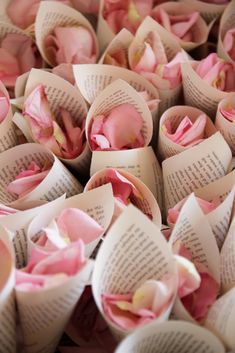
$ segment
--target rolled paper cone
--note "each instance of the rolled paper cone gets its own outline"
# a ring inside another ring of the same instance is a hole
[[[224,293],[228,291],[234,287],[235,283],[234,261],[235,247],[234,237],[235,231],[235,223],[234,210],[233,212],[233,216],[228,233],[225,240],[221,250],[221,257],[220,255],[221,263],[221,272],[222,292]]]
[[[221,134],[217,132],[198,145],[190,148],[181,153],[167,159],[162,163],[164,184],[165,202],[166,208],[168,209],[175,206],[178,202],[191,193],[221,178],[227,174],[232,157],[231,150]]]
[[[133,206],[129,205],[123,212],[109,230],[96,258],[92,280],[92,289],[94,298],[97,306],[117,340],[119,340],[131,332],[130,330],[125,331],[111,321],[106,315],[103,310],[101,297],[102,293],[118,294],[122,293],[131,293],[148,279],[161,280],[164,275],[172,276],[172,281],[174,294],[168,308],[154,321],[158,323],[166,320],[169,316],[172,306],[177,287],[177,282],[176,267],[173,258],[166,241],[159,229],[149,219]]]
[[[1,171],[0,176],[1,181],[0,188],[0,203],[8,205],[11,207],[23,210],[27,207],[27,204],[31,203],[29,207],[33,207],[33,202],[37,205],[39,200],[46,201],[51,201],[64,194],[65,192],[68,197],[82,192],[83,188],[79,182],[53,154],[49,150],[38,144],[29,143],[14,147],[0,154]],[[5,190],[7,186],[23,168],[25,168],[34,160],[38,165],[43,166],[45,162],[51,163],[51,167],[49,172],[39,185],[34,188],[31,192],[22,197],[18,198]]]
[[[13,123],[12,122],[12,110],[10,104],[10,98],[7,90],[2,82],[0,80],[0,92],[2,92],[7,98],[9,102],[9,108],[8,112],[6,116],[0,123],[0,153],[5,151],[17,145],[18,142],[17,137],[16,131]]]
[[[219,18],[224,11],[227,5],[225,4],[210,3],[205,1],[193,0],[180,0],[184,3],[185,3],[191,7],[192,11],[198,11],[205,20],[208,23]]]
[[[187,51],[189,51],[206,42],[208,38],[208,36],[211,28],[210,24],[209,27],[201,16],[199,16],[196,22],[191,28],[194,39],[193,41],[184,41],[176,36],[172,33],[171,34],[179,43],[182,48]],[[157,6],[153,9],[153,13],[159,9],[163,9],[170,15],[188,15],[192,13],[193,13],[193,8],[192,10],[191,4],[188,4],[180,2],[176,2],[170,1],[171,2],[166,2],[161,4]]]
[[[49,210],[58,208],[60,204],[62,204],[64,200],[66,196],[65,194],[53,201],[49,202],[41,201],[43,204],[39,206],[39,202],[33,201],[31,204],[30,202],[26,205],[29,207],[34,206],[24,211],[19,211],[13,214],[0,217],[0,224],[8,230],[12,235],[12,240],[14,248],[16,268],[21,268],[26,266],[27,262],[27,248],[28,244],[27,237],[27,229],[32,219],[42,212],[49,212]]]
[[[107,56],[107,54],[111,55],[111,56],[118,51],[124,51],[126,55],[126,59],[127,59],[128,53],[128,49],[134,37],[132,33],[125,28],[123,28],[120,32],[115,35],[115,36],[104,51],[101,57],[98,62],[98,64],[103,64],[106,56]]]
[[[235,94],[232,94],[225,98],[219,102],[217,110],[215,124],[216,128],[220,131],[226,141],[230,147],[233,155],[235,155],[235,123],[230,121],[223,116],[222,111],[224,109],[226,110],[227,107],[233,107],[234,111],[235,112]],[[234,114],[235,117],[235,113]]]
[[[23,339],[24,347],[24,351],[28,353],[35,353],[39,351],[45,353],[54,353],[65,328],[80,297],[81,296],[85,286],[88,282],[90,277],[93,265],[93,261],[89,260],[77,274],[70,277],[62,283],[50,288],[43,288],[40,290],[32,292],[26,292],[16,288],[16,299]]]
[[[167,122],[171,123],[172,131],[176,130],[180,123],[186,116],[194,123],[198,117],[204,113],[200,110],[194,107],[188,106],[173,106],[164,112],[160,119],[159,128],[158,148],[157,150],[162,160],[168,158],[185,150],[190,147],[182,146],[174,142],[167,137],[164,132],[165,128],[163,131],[163,125]],[[204,132],[204,139],[211,136],[217,131],[209,116],[206,114],[206,124]]]
[[[132,105],[139,113],[143,119],[143,123],[141,131],[144,139],[145,147],[149,144],[151,140],[153,132],[153,122],[151,113],[144,99],[140,96],[138,92],[127,83],[119,78],[106,87],[97,97],[94,101],[89,110],[87,115],[85,128],[86,132],[86,137],[90,146],[89,134],[93,118],[98,115],[103,115],[107,114],[114,108],[121,104],[128,103]]]
[[[63,4],[57,1],[47,1],[46,3],[42,1],[40,4],[37,14],[35,24],[35,32],[36,42],[39,50],[43,58],[50,66],[54,66],[55,63],[53,61],[51,55],[47,50],[45,46],[45,39],[48,35],[52,33],[55,27],[60,26],[64,27],[73,26],[81,26],[89,30],[93,38],[94,43],[95,47],[96,56],[98,56],[99,50],[97,38],[93,28],[89,21],[79,12],[69,6]]]
[[[211,307],[205,320],[204,326],[210,330],[221,339],[225,346],[227,350],[231,349],[235,350],[235,338],[234,334],[233,325],[235,318],[235,289],[234,287],[219,298]]]
[[[138,92],[146,92],[149,96],[149,100],[154,100],[159,101],[159,94],[157,89],[147,80],[142,76],[134,72],[124,68],[117,67],[110,65],[88,64],[84,64],[80,65],[73,65],[73,69],[76,83],[79,89],[83,96],[89,104],[92,104],[102,91],[111,83],[118,79],[125,81],[131,86]],[[158,118],[158,101],[156,107],[151,111],[153,124],[153,139],[156,140],[157,136],[159,116]]]
[[[144,213],[152,216],[152,220],[154,224],[161,228],[161,213],[157,202],[153,195],[147,186],[138,178],[131,174],[126,171],[119,169],[114,169],[120,174],[133,184],[140,193],[142,197],[141,201],[140,199],[135,199],[136,203],[135,206],[137,207]],[[91,190],[109,182],[109,180],[107,177],[107,168],[99,171],[93,175],[87,183],[84,189],[85,192]]]
[[[210,225],[197,202],[193,193],[186,201],[181,210],[168,242],[171,248],[178,240],[189,250],[192,255],[192,261],[196,261],[202,263],[217,282],[220,283],[220,256],[218,247],[213,233],[212,232]],[[180,319],[197,323],[197,322],[186,309],[182,303],[180,298],[177,296],[173,310],[176,317]],[[207,237],[204,236],[206,231]]]
[[[146,38],[150,31],[156,31],[159,35],[161,39],[166,55],[168,62],[174,58],[177,53],[181,51],[181,47],[176,39],[164,28],[154,20],[151,17],[147,16],[143,21],[137,31],[136,34],[129,47],[128,54],[130,68],[134,68],[134,55]],[[177,104],[181,94],[182,88],[182,84],[172,89],[164,89],[158,88],[159,96],[160,100],[159,109],[159,116],[167,109],[171,106]]]
[[[115,353],[150,353],[154,351],[154,353],[165,353],[174,347],[174,353],[181,353],[184,351],[188,353],[194,353],[199,345],[201,351],[205,350],[209,353],[218,352],[225,353],[224,347],[221,341],[207,329],[197,326],[187,322],[178,320],[179,321],[170,320],[170,321],[159,323],[151,323],[136,330],[121,342],[115,351]]]
[[[105,168],[117,168],[125,171],[133,175],[141,180],[149,189],[157,200],[162,213],[164,211],[163,188],[163,184],[162,171],[160,165],[152,148],[153,147],[147,146],[149,147],[138,148],[130,150],[114,151],[93,151],[90,172],[91,176],[97,172]]]
[[[1,348],[2,352],[16,353],[16,320],[15,297],[14,293],[15,277],[15,267],[14,252],[11,240],[8,235],[5,229],[1,225],[0,227],[0,268],[1,268],[0,279],[1,286],[0,287],[0,340]]]
[[[228,3],[223,13],[220,21],[219,34],[218,40],[217,49],[218,56],[224,59],[233,63],[235,62],[225,50],[223,43],[224,37],[227,32],[231,29],[235,27],[235,0],[233,0],[229,3]]]
[[[73,119],[74,125],[81,127],[87,115],[87,106],[80,92],[70,83],[58,76],[49,72],[40,70],[32,69],[29,75],[26,85],[24,99],[26,100],[35,87],[41,84],[43,85],[52,113],[56,116],[58,116],[61,106],[70,113]],[[88,174],[90,164],[91,154],[87,142],[84,142],[84,146],[80,155],[72,159],[58,158],[68,166],[72,168],[82,175],[86,177]],[[27,133],[26,124],[21,123],[22,131],[27,137],[30,133],[30,126]],[[33,139],[32,132],[31,134],[31,139]]]
[[[86,257],[90,257],[92,253],[98,244],[101,238],[106,231],[111,221],[113,215],[114,209],[114,200],[111,185],[107,184],[95,189],[88,192],[77,195],[67,199],[56,208],[52,208],[48,211],[44,212],[44,210],[35,217],[30,223],[28,227],[27,235],[28,243],[28,258],[33,250],[33,248],[37,247],[42,248],[32,240],[33,238],[42,228],[46,228],[51,221],[55,218],[64,210],[68,208],[76,208],[85,212],[96,221],[99,225],[103,227],[103,231],[102,234],[99,234],[99,237],[91,242],[86,242],[86,240],[82,239],[85,244],[85,253]],[[48,251],[45,247],[43,250]],[[78,226],[79,229],[79,223]]]
[[[198,75],[194,69],[195,67],[195,63],[193,64],[189,62],[184,62],[186,63],[181,64],[183,83],[184,96],[186,105],[192,106],[196,107],[204,112],[208,115],[214,120],[218,104],[224,98],[228,97],[229,93],[227,92],[221,91],[213,87],[208,84]]]
[[[113,39],[115,36],[115,34],[114,34],[106,21],[103,16],[104,4],[105,0],[100,0],[100,4],[98,18],[97,31],[97,35],[99,43],[100,51],[103,52],[107,46]]]

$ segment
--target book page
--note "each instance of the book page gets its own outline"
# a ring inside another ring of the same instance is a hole
[[[12,122],[12,110],[10,104],[9,105],[9,110],[7,115],[4,119],[0,124],[0,153],[18,144],[17,136],[14,125]],[[0,84],[0,90],[7,98],[10,101],[9,95],[5,87],[1,81]]]
[[[104,316],[102,307],[101,294],[105,292],[114,294],[131,292],[148,279],[161,279],[163,275],[170,274],[177,280],[176,269],[172,254],[165,239],[161,233],[159,228],[154,225],[149,219],[133,206],[129,205],[123,212],[107,233],[105,240],[102,244],[97,256],[92,279],[92,286],[94,298],[99,309]],[[105,317],[108,324],[117,337],[122,337],[128,332],[125,332],[111,322]],[[165,319],[169,316],[170,311],[168,311],[163,315]],[[161,320],[158,317],[157,321]]]
[[[25,292],[16,288],[16,299],[23,336],[24,346],[27,353],[34,353],[38,352],[45,353],[54,353],[65,328],[80,297],[90,277],[93,264],[90,259],[78,274],[70,277],[63,283],[50,288],[44,288],[33,293],[31,292]]]
[[[132,33],[128,30],[126,28],[122,28],[115,36],[112,40],[108,45],[98,62],[98,64],[103,64],[105,60],[105,59],[108,54],[112,56],[115,53],[119,51],[124,51],[126,57],[127,63],[128,65],[128,49],[134,37]]]
[[[171,320],[166,322],[149,324],[140,328],[126,338],[117,348],[116,353],[191,353],[216,353],[214,352],[225,353],[225,350],[220,340],[208,330],[199,326],[183,321],[177,321]]]
[[[211,28],[211,26],[206,24],[206,23],[200,15],[197,20],[191,29],[193,33],[193,41],[185,41],[181,39],[176,37],[173,33],[169,32],[169,36],[170,34],[174,40],[175,39],[184,50],[189,51],[197,47],[206,42]],[[168,14],[172,14],[176,16],[184,15],[188,15],[192,13],[192,9],[190,4],[172,1],[168,2],[161,3],[154,8],[155,9],[164,9]]]
[[[219,18],[220,16],[223,12],[226,7],[226,4],[207,3],[203,1],[193,0],[182,0],[183,3],[185,3],[189,4],[193,12],[194,11],[199,11],[201,15],[206,21],[208,23],[209,23],[215,19]]]
[[[0,269],[1,267],[0,276],[1,287],[0,292],[0,348],[2,352],[16,353],[16,317],[15,304],[14,300],[15,298],[14,294],[15,276],[14,256],[14,252],[11,241],[7,233],[1,225],[0,228],[0,233],[1,231],[0,240]]]
[[[0,174],[0,203],[2,203],[22,210],[26,208],[28,203],[31,202],[30,207],[33,207],[33,202],[36,202],[36,206],[39,200],[47,201],[51,201],[66,193],[67,197],[75,195],[83,191],[83,187],[78,181],[64,166],[54,155],[42,146],[38,144],[29,144],[29,143],[14,147],[7,151],[1,153],[0,158],[1,169]],[[6,191],[7,186],[16,176],[22,169],[27,167],[34,160],[38,165],[43,166],[45,162],[51,163],[52,165],[50,171],[40,184],[36,187],[28,194],[18,199],[16,196]]]
[[[193,193],[187,200],[183,206],[181,210],[177,220],[170,237],[169,241],[169,245],[172,246],[177,241],[181,241],[191,252],[193,261],[197,261],[201,263],[206,266],[209,270],[212,276],[220,283],[220,256],[218,247],[210,226],[197,201]]]
[[[199,116],[203,114],[203,112],[196,108],[188,106],[184,106],[178,105],[179,106],[174,106],[166,110],[163,114],[160,119],[159,128],[158,149],[157,150],[162,159],[165,159],[182,152],[186,150],[189,147],[185,147],[170,140],[164,133],[166,129],[165,124],[170,124],[172,132],[175,132],[180,123],[187,115],[193,124]],[[210,118],[206,115],[206,124],[204,132],[204,139],[210,136],[217,131],[212,122]],[[164,125],[164,130],[162,129]]]
[[[205,321],[204,326],[209,329],[221,339],[224,343],[227,349],[235,349],[234,321],[235,319],[235,288],[233,288],[218,299],[216,301],[210,308]]]
[[[230,226],[228,233],[221,250],[221,254],[220,258],[221,258],[220,266],[221,276],[222,288],[223,292],[226,292],[235,286],[235,270],[234,272],[235,264],[235,217],[233,217],[233,220]]]
[[[181,65],[185,103],[187,105],[194,106],[203,111],[212,118],[214,118],[216,114],[218,104],[222,99],[226,98],[229,94],[228,92],[221,91],[211,86],[205,82],[203,80],[195,71],[192,64],[189,62],[185,62],[181,64]]]
[[[81,127],[87,115],[87,106],[82,96],[79,91],[67,81],[56,75],[49,72],[36,69],[31,69],[26,85],[24,98],[26,99],[29,95],[38,85],[42,84],[43,85],[52,113],[56,116],[56,120],[60,125],[60,108],[62,107],[70,113],[73,119],[74,125]],[[60,158],[64,163],[77,170],[80,174],[84,175],[88,174],[91,156],[88,146],[85,145],[81,154],[77,157],[73,159],[66,159]],[[22,130],[26,137],[29,132]],[[24,130],[24,126],[22,123],[21,126]],[[21,124],[17,124],[19,128]]]
[[[191,148],[179,154],[169,158],[162,163],[166,208],[168,209],[174,206],[181,200],[192,192],[209,184],[216,180],[225,176],[232,158],[231,151],[221,134],[218,132],[207,139],[198,145]]]
[[[96,35],[92,26],[88,20],[79,12],[71,7],[57,1],[41,1],[37,14],[35,24],[35,34],[37,46],[43,58],[49,65],[54,66],[52,58],[49,51],[46,50],[44,43],[46,37],[53,32],[54,28],[58,26],[82,26],[87,29],[88,29],[92,36],[95,44],[96,51],[96,55],[98,55],[98,44],[97,40]]]
[[[24,211],[20,211],[14,214],[9,215],[0,217],[0,224],[13,234],[13,240],[12,238],[14,248],[15,256],[16,267],[19,268],[26,266],[27,260],[27,228],[31,220],[37,215],[42,212],[48,213],[51,209],[56,210],[60,207],[64,200],[66,195],[62,195],[62,196],[55,200],[33,208]]]
[[[227,61],[234,63],[234,62],[230,56],[225,50],[223,44],[224,37],[227,31],[235,27],[235,0],[231,0],[227,5],[223,13],[220,21],[219,34],[218,39],[217,50],[218,56],[219,56]]]
[[[30,256],[33,248],[39,246],[32,241],[32,237],[38,233],[41,229],[47,227],[51,221],[59,215],[64,209],[69,208],[77,208],[87,213],[91,217],[99,223],[103,228],[103,233],[96,239],[92,242],[85,244],[85,252],[87,257],[90,256],[97,245],[110,224],[113,215],[114,209],[114,201],[112,189],[111,184],[107,184],[100,187],[84,193],[74,196],[63,201],[57,208],[53,207],[49,209],[41,208],[36,217],[30,223],[27,231],[28,251],[28,256]]]
[[[98,18],[97,31],[97,35],[99,43],[100,50],[101,54],[106,48],[108,44],[112,41],[115,36],[108,24],[105,20],[103,16],[104,4],[104,0],[100,0],[100,4]]]
[[[142,198],[132,197],[132,201],[142,212],[151,217],[152,222],[156,224],[160,229],[161,225],[161,213],[157,202],[153,195],[145,184],[141,180],[125,170],[117,169],[118,173],[125,178],[134,185],[141,195]],[[106,169],[102,169],[94,174],[90,179],[86,185],[84,191],[91,190],[104,184],[109,183],[109,179],[107,176]]]
[[[215,209],[206,215],[208,221],[215,236],[219,249],[221,249],[225,238],[228,232],[229,227],[231,219],[235,190],[235,170],[225,176],[202,188],[195,191],[195,195],[201,198],[210,202],[213,199],[219,199],[220,203]]]
[[[153,122],[151,113],[143,97],[140,96],[137,91],[126,82],[120,79],[118,79],[107,86],[96,98],[90,108],[86,120],[86,136],[89,143],[89,131],[92,120],[94,116],[108,114],[113,108],[124,103],[128,103],[132,105],[138,112],[141,116],[143,120],[143,125],[141,131],[144,138],[145,146],[149,144],[151,140],[153,132]]]
[[[227,107],[234,107],[235,109],[235,94],[231,94],[226,98],[221,101],[220,102],[218,106],[215,123],[216,128],[220,131],[226,141],[230,147],[233,155],[235,155],[235,124],[232,122],[228,120],[222,115],[221,110]],[[235,19],[235,15],[234,13],[234,17]]]
[[[164,209],[163,190],[163,184],[162,173],[160,165],[153,151],[152,147],[145,147],[131,150],[115,151],[94,151],[92,155],[91,165],[90,172],[91,176],[100,170],[107,168],[116,168],[124,170],[132,174],[136,177],[140,179],[150,190],[159,203],[159,207],[163,210]]]
[[[2,0],[0,3],[0,21],[8,22],[12,22],[11,21],[7,14],[6,10],[8,5],[9,5],[10,1],[11,0]]]

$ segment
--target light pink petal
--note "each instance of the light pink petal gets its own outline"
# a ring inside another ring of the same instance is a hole
[[[69,245],[65,248],[52,253],[48,253],[48,256],[43,259],[39,262],[35,264],[33,268],[31,268],[31,273],[39,275],[53,275],[59,273],[63,273],[69,276],[73,276],[74,275],[81,270],[85,263],[84,250],[84,245],[81,239]]]
[[[134,68],[134,71],[141,73],[142,71],[153,72],[155,69],[157,63],[154,52],[153,51],[149,43],[144,43],[143,48],[139,49],[142,51],[142,56],[141,53],[136,53],[137,57],[141,55],[141,57],[137,64]]]
[[[166,121],[162,128],[163,133],[172,141],[177,144],[180,139],[185,133],[193,125],[190,119],[187,116],[182,119],[175,132],[173,134],[172,131],[171,121]]]
[[[20,74],[20,68],[18,62],[18,60],[11,54],[6,50],[2,48],[0,48],[0,78],[3,83],[8,87],[10,87],[14,86],[16,79]]]
[[[8,6],[7,7],[7,14],[10,18],[13,23],[19,27],[24,29],[26,28],[33,23],[34,23],[38,8],[41,0],[11,0]]]
[[[0,216],[4,216],[12,214],[14,214],[19,211],[15,209],[4,205],[2,204],[0,204]]]
[[[61,232],[73,242],[79,240],[77,239],[82,239],[85,244],[88,244],[93,241],[99,238],[103,232],[104,229],[92,218],[88,214],[81,210],[76,208],[70,208],[63,210],[57,218],[56,221],[60,231]]]
[[[49,170],[46,170],[34,175],[16,179],[9,184],[6,189],[9,192],[18,195],[18,197],[22,197],[24,196],[33,190],[42,182],[49,172]]]
[[[103,133],[105,137],[110,141],[111,148],[118,149],[138,147],[143,147],[144,143],[143,138],[141,134],[141,130],[143,126],[143,120],[141,116],[132,105],[125,103],[112,109],[104,122],[103,127]],[[139,146],[135,146],[137,141],[139,142]]]
[[[223,44],[225,51],[229,54],[231,58],[235,61],[235,28],[232,28],[226,32],[223,40]]]
[[[217,53],[210,53],[205,59],[201,60],[197,66],[196,71],[198,75],[202,78],[204,78],[204,77],[211,69],[219,60],[216,54]]]
[[[201,114],[196,120],[190,128],[179,138],[178,143],[179,144],[182,146],[187,146],[193,143],[194,144],[200,141],[201,142],[204,138],[205,134],[205,130],[207,119],[205,114]]]
[[[197,289],[199,288],[201,282],[201,278],[194,264],[189,260],[182,256],[176,255],[173,257],[175,258],[178,271],[179,280],[178,289],[178,294],[180,298],[182,298],[188,295],[193,292]]]
[[[113,190],[114,196],[120,200],[125,204],[129,204],[128,200],[132,194],[137,198],[143,199],[142,198],[142,196],[139,191],[135,186],[135,185],[128,180],[128,179],[123,176],[117,171],[115,169],[109,168],[106,171],[106,176],[107,182],[111,182]]]
[[[189,32],[197,21],[199,17],[199,13],[198,12],[194,12],[189,15],[185,15],[184,18],[182,18],[180,22],[172,24],[171,27],[172,33],[174,33],[177,37],[182,39],[186,41],[192,41],[193,39],[193,38],[192,34],[189,34]],[[188,33],[189,37],[185,37]]]
[[[171,23],[170,18],[167,12],[162,8],[160,8],[157,14],[157,18],[161,25],[170,32],[171,32]]]
[[[228,120],[232,122],[235,122],[235,107],[230,106],[226,106],[228,107],[222,108],[220,109],[220,113]]]
[[[89,30],[81,26],[77,27],[56,27],[54,30],[54,34],[45,39],[45,46],[50,48],[54,47],[56,51],[56,55],[55,59],[57,64],[66,63],[74,64],[78,64],[87,63],[91,57],[94,63],[94,53],[95,55],[94,43],[92,35]],[[53,37],[54,39],[54,44],[53,41]]]
[[[53,126],[52,124],[53,118],[47,98],[42,84],[40,84],[32,91],[25,101],[24,104],[23,114],[28,116],[28,120],[31,124],[31,129],[33,126],[33,121],[38,126],[40,134],[40,137],[47,137],[51,135],[53,131]],[[33,136],[38,138],[39,136]]]

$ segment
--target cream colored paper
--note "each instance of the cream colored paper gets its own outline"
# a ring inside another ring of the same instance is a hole
[[[204,142],[168,159],[162,162],[166,210],[177,204],[181,200],[192,192],[207,185],[220,178],[226,175],[232,158],[231,150],[222,136],[218,131],[217,133],[208,138]]]
[[[213,199],[219,199],[220,203],[218,207],[205,216],[208,221],[215,236],[218,246],[220,250],[228,231],[231,219],[234,199],[235,189],[235,171],[232,172],[217,180],[202,188],[195,191],[195,195],[205,200],[210,201]]]
[[[235,0],[233,0],[229,3],[228,3],[222,15],[220,22],[219,34],[218,39],[217,50],[218,56],[219,56],[227,61],[229,61],[235,63],[230,56],[225,50],[223,44],[224,37],[226,33],[229,29],[235,28]]]
[[[204,326],[209,329],[221,339],[224,343],[227,349],[235,349],[234,321],[235,319],[235,288],[233,288],[218,299],[216,301],[209,310],[207,317],[205,321]]]
[[[38,201],[51,201],[66,193],[67,197],[75,195],[83,191],[81,184],[78,181],[50,151],[38,144],[31,144],[27,143],[27,144],[20,145],[13,148],[0,154],[0,163],[1,167],[0,176],[0,203],[2,203],[22,210],[28,207],[29,202],[31,203],[29,207],[34,207],[34,204],[38,206]],[[12,181],[22,168],[27,167],[31,161],[34,161],[40,165],[44,165],[45,161],[50,161],[52,164],[50,171],[41,183],[32,191],[23,197],[18,199],[12,194],[6,191],[7,185]]]
[[[153,195],[145,184],[137,177],[136,177],[125,170],[117,169],[117,171],[134,185],[143,197],[142,201],[136,199],[136,206],[146,214],[152,215],[152,220],[160,229],[161,225],[161,213],[158,205]],[[102,169],[93,175],[88,182],[85,187],[84,191],[90,190],[106,183],[107,183],[106,169]]]
[[[1,268],[0,275],[1,284],[0,293],[0,351],[3,353],[16,353],[16,315],[14,297],[15,274],[14,257],[14,253],[11,241],[3,227],[0,226],[0,248],[1,246],[0,267]]]
[[[7,10],[6,12],[7,7],[10,2],[10,0],[1,0],[0,5],[0,21],[8,22],[12,22],[11,21],[8,15],[7,14]]]
[[[181,241],[192,254],[192,260],[197,261],[203,264],[218,283],[220,283],[220,261],[219,250],[214,236],[209,223],[203,213],[195,198],[194,194],[192,194],[185,203],[181,210],[176,223],[171,234],[169,241],[170,247],[177,241]],[[179,297],[177,297],[174,307],[174,314],[180,319],[197,323],[194,319],[184,307]]]
[[[17,137],[14,125],[12,122],[12,110],[9,102],[9,110],[7,115],[4,119],[0,124],[0,153],[16,145],[17,145]],[[0,81],[0,91],[10,100],[9,95],[4,85]]]
[[[229,121],[222,115],[221,110],[227,107],[232,106],[235,110],[235,94],[231,94],[226,98],[220,101],[218,105],[215,123],[216,128],[220,131],[229,145],[231,149],[233,155],[235,155],[235,124]]]
[[[105,114],[109,113],[111,109],[121,104],[128,103],[134,106],[135,109],[139,112],[142,117],[143,121],[143,126],[141,131],[144,138],[145,146],[149,144],[151,140],[153,132],[153,123],[151,113],[144,99],[139,95],[137,91],[124,81],[120,79],[118,79],[106,87],[97,97],[94,101],[89,110],[86,121],[86,137],[89,144],[89,129],[92,122],[93,117],[98,115]]]
[[[26,86],[25,91],[24,99],[26,99],[29,95],[38,85],[42,84],[44,87],[46,96],[53,114],[58,117],[59,111],[61,107],[69,111],[76,125],[81,127],[81,126],[87,115],[87,107],[85,102],[82,96],[78,90],[72,85],[68,82],[60,77],[49,72],[35,69],[32,69],[29,75]],[[80,173],[84,175],[88,174],[90,164],[90,160],[91,156],[86,142],[85,146],[81,154],[77,157],[73,159],[68,159],[60,158],[65,164],[71,167],[76,170]],[[21,124],[23,130],[22,130],[27,138],[28,132],[24,133],[24,127],[25,123]],[[20,125],[18,122],[18,128]],[[58,119],[57,117],[57,121],[60,122]]]
[[[208,23],[220,17],[226,7],[226,4],[207,3],[207,2],[195,0],[180,0],[184,3],[185,3],[190,6],[192,11],[199,11],[201,15],[205,20]]]
[[[88,282],[91,274],[93,263],[89,260],[82,270],[77,274],[68,278],[66,281],[59,285],[49,288],[42,289],[35,292],[24,292],[16,289],[16,299],[20,320],[20,324],[22,329],[24,346],[24,352],[30,353],[34,353],[38,352],[43,353],[54,353],[65,328],[80,297],[81,296],[85,286]]]
[[[140,92],[146,91],[149,95],[150,99],[154,99],[159,100],[159,95],[158,90],[148,81],[143,77],[134,72],[127,69],[109,65],[100,65],[94,64],[86,65],[73,65],[74,76],[77,85],[82,94],[89,104],[92,104],[96,98],[109,84],[118,79],[121,79],[125,81],[137,91]],[[158,128],[158,104],[155,110],[151,111],[153,123],[153,136],[156,140]]]
[[[163,190],[163,186],[162,171],[159,163],[151,146],[147,147],[129,150],[117,151],[94,151],[92,155],[91,167],[90,172],[91,176],[100,170],[104,168],[118,168],[126,171],[132,174],[136,177],[140,179],[151,191],[158,202],[159,206],[162,210],[164,209]]]
[[[163,125],[168,121],[171,123],[172,129],[174,132],[180,123],[186,116],[190,118],[193,124],[199,116],[199,115],[204,114],[202,111],[196,108],[183,105],[185,106],[174,106],[170,108],[164,112],[160,119],[159,128],[158,149],[157,151],[161,157],[161,159],[165,159],[175,155],[184,151],[191,147],[185,147],[178,144],[172,141],[164,134],[163,129]],[[217,131],[214,126],[209,116],[205,116],[207,120],[204,133],[206,138],[210,136]]]
[[[104,0],[100,0],[100,4],[98,18],[97,31],[97,35],[99,43],[100,51],[103,52],[107,46],[113,39],[115,36],[115,34],[114,34],[106,21],[103,16],[104,4]]]
[[[194,37],[194,41],[184,41],[179,38],[173,34],[169,32],[172,36],[173,38],[177,40],[180,45],[184,50],[189,51],[197,47],[206,42],[208,37],[211,26],[208,26],[204,20],[200,15],[198,19],[192,28],[193,35]],[[169,1],[171,2],[166,2],[159,5],[154,8],[155,9],[159,9],[161,8],[165,10],[168,14],[173,15],[185,15],[190,14],[193,12],[192,8],[190,4],[183,4],[180,2]]]
[[[201,352],[210,353],[225,353],[225,350],[220,340],[209,331],[204,328],[200,327],[184,321],[177,321],[172,320],[162,323],[152,323],[138,329],[121,342],[117,349],[116,348],[115,353],[190,353]]]
[[[12,234],[12,238],[14,248],[15,256],[16,267],[19,268],[26,266],[27,260],[27,228],[31,220],[35,217],[40,213],[46,213],[52,210],[56,210],[60,208],[64,201],[66,195],[62,195],[62,196],[55,200],[48,203],[42,204],[44,205],[34,207],[24,211],[20,211],[14,214],[3,216],[0,217],[0,224],[6,228]]]
[[[34,247],[38,247],[39,246],[32,241],[32,237],[36,234],[43,228],[47,227],[50,222],[59,215],[61,211],[67,208],[77,208],[85,212],[99,223],[103,228],[103,232],[100,237],[92,242],[85,245],[85,252],[87,257],[91,256],[93,251],[99,242],[101,238],[106,231],[111,221],[113,215],[114,209],[114,201],[112,189],[111,185],[107,184],[95,189],[72,197],[67,199],[62,203],[61,203],[59,208],[56,209],[51,207],[50,210],[41,209],[41,212],[33,219],[28,228],[27,234],[28,244],[28,256],[30,256],[31,252]],[[78,226],[79,229],[79,223]]]
[[[130,67],[133,67],[133,63],[134,55],[146,38],[150,31],[156,31],[159,35],[163,44],[168,61],[168,62],[172,60],[177,53],[181,51],[181,47],[175,38],[164,28],[151,18],[152,17],[147,16],[143,21],[139,27],[131,44],[129,47],[128,55],[129,59],[129,63]],[[169,89],[165,90],[161,89],[158,89],[159,93],[160,102],[159,109],[159,114],[161,114],[167,109],[171,106],[177,104],[179,99],[182,87],[180,84],[179,86],[173,89]]]
[[[221,91],[211,86],[205,82],[203,80],[196,72],[193,67],[195,67],[196,63],[193,64],[189,62],[184,62],[186,63],[181,64],[182,75],[183,81],[183,88],[184,92],[185,104],[188,105],[194,106],[208,114],[213,120],[215,116],[218,104],[222,99],[226,98],[230,94],[227,92]]]
[[[128,49],[134,37],[132,33],[125,28],[123,28],[120,32],[116,34],[116,35],[107,47],[99,60],[98,64],[103,64],[106,56],[108,55],[106,54],[112,55],[118,51],[121,50],[125,51],[127,61],[128,63]]]
[[[160,231],[150,220],[137,209],[130,204],[119,217],[107,234],[96,258],[92,280],[92,284],[93,296],[100,311],[106,320],[110,328],[117,338],[122,338],[131,331],[125,332],[108,319],[103,312],[101,298],[102,292],[115,294],[122,293],[129,293],[136,289],[138,286],[148,279],[160,279],[166,274],[172,274],[177,282],[176,268],[174,262],[172,254],[170,251],[167,243]],[[155,321],[160,322],[167,319],[171,310],[171,304],[169,310]]]
[[[79,12],[69,6],[67,6],[57,1],[41,1],[37,14],[35,24],[35,30],[36,42],[39,50],[43,58],[49,65],[54,66],[54,64],[50,55],[47,51],[45,47],[44,42],[46,36],[52,33],[55,27],[60,26],[82,26],[87,29],[88,29],[92,36],[95,46],[97,57],[99,50],[96,35],[92,26],[88,20]]]
[[[235,270],[234,272],[235,266],[235,217],[233,217],[233,220],[231,224],[226,238],[221,251],[221,266],[220,270],[221,272],[221,276],[222,288],[223,292],[226,292],[232,288],[235,287]]]

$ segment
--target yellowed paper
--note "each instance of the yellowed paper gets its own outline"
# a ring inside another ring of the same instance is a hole
[[[50,53],[46,50],[44,42],[47,35],[51,34],[56,26],[78,26],[80,25],[89,30],[93,38],[95,44],[97,57],[99,52],[97,38],[92,26],[88,20],[79,12],[69,6],[67,6],[57,1],[41,1],[37,14],[35,24],[35,30],[36,42],[39,50],[43,58],[49,65],[54,66]]]
[[[219,32],[217,50],[218,56],[219,56],[227,61],[229,61],[235,63],[230,56],[225,50],[223,44],[224,37],[227,31],[233,28],[235,28],[235,0],[232,0],[231,2],[227,4],[221,18]]]
[[[159,228],[154,225],[150,220],[137,209],[130,204],[119,217],[107,234],[97,256],[92,279],[92,288],[94,297],[97,305],[112,331],[118,339],[123,338],[128,332],[121,329],[109,320],[105,315],[103,311],[101,297],[102,293],[110,293],[114,294],[131,292],[148,279],[160,279],[166,274],[176,275],[176,269],[173,258],[166,241],[162,235]],[[154,322],[160,322],[167,319],[171,310],[172,305],[170,305],[167,311]]]
[[[166,210],[174,206],[181,200],[192,192],[209,184],[216,180],[221,178],[227,174],[232,157],[231,150],[222,136],[218,131],[217,133],[208,138],[200,144],[189,149],[179,154],[167,159],[162,162]]]

